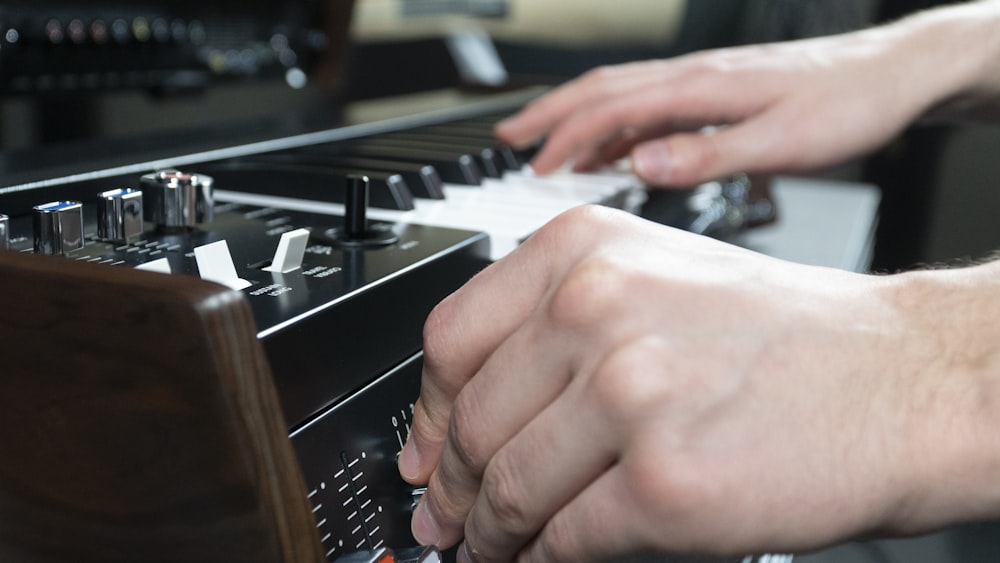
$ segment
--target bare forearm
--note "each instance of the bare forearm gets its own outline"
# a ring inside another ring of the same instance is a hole
[[[932,118],[992,120],[1000,122],[1000,24],[1000,0],[981,0],[957,6],[924,12],[903,20],[885,28],[888,32],[902,35],[899,44],[901,64],[919,64],[922,68],[914,70],[912,87],[926,88],[933,95],[927,116]]]
[[[910,452],[903,458],[912,479],[896,515],[890,520],[897,532],[916,533],[957,522],[1000,517],[1000,400],[1000,286],[1000,261],[975,267],[944,271],[915,272],[898,277],[901,310],[910,316],[925,365],[913,367],[897,390],[909,398],[901,411],[907,415]],[[907,365],[901,353],[901,365]]]

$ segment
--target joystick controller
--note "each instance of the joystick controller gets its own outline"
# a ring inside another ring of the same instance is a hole
[[[344,222],[342,227],[329,229],[324,233],[325,237],[337,246],[345,248],[367,248],[391,245],[398,241],[398,236],[386,225],[369,225],[367,218],[367,213],[369,194],[369,177],[362,175],[352,175],[347,177],[346,188]]]

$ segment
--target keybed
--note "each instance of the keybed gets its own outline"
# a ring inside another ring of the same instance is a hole
[[[342,177],[346,172],[369,175],[372,193],[369,217],[382,220],[481,231],[490,234],[493,260],[501,257],[558,214],[584,204],[602,204],[637,212],[645,197],[645,185],[627,170],[610,168],[594,173],[559,172],[546,176],[535,175],[528,162],[534,151],[516,150],[497,141],[492,134],[492,125],[499,116],[469,118],[242,158],[237,165],[230,161],[210,164],[209,173],[229,172],[226,182],[219,181],[219,200],[287,207],[334,214],[343,214]],[[283,179],[280,184],[261,180],[268,166],[282,168]],[[247,174],[240,179],[239,170]]]

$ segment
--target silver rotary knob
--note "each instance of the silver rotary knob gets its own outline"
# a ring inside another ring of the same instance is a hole
[[[166,170],[144,175],[141,180],[145,212],[145,219],[165,228],[190,228],[202,223],[210,222],[213,217],[213,180],[210,176],[182,172],[175,170]]]
[[[84,236],[82,204],[76,201],[57,201],[34,207],[34,249],[36,253],[47,254],[67,254],[84,246]]]
[[[10,242],[10,232],[9,228],[10,222],[8,216],[0,214],[0,250],[8,249]]]
[[[98,195],[99,202],[98,217],[98,236],[103,239],[118,242],[125,242],[143,233],[143,192],[130,188],[123,188],[103,192]]]

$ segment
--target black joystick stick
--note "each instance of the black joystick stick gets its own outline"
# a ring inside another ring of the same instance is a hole
[[[367,219],[367,212],[369,192],[369,177],[361,175],[350,175],[347,180],[346,189],[344,222],[343,227],[339,228],[328,229],[324,234],[337,246],[354,248],[363,247],[374,247],[390,245],[398,241],[398,236],[386,225],[381,224],[369,226]]]

